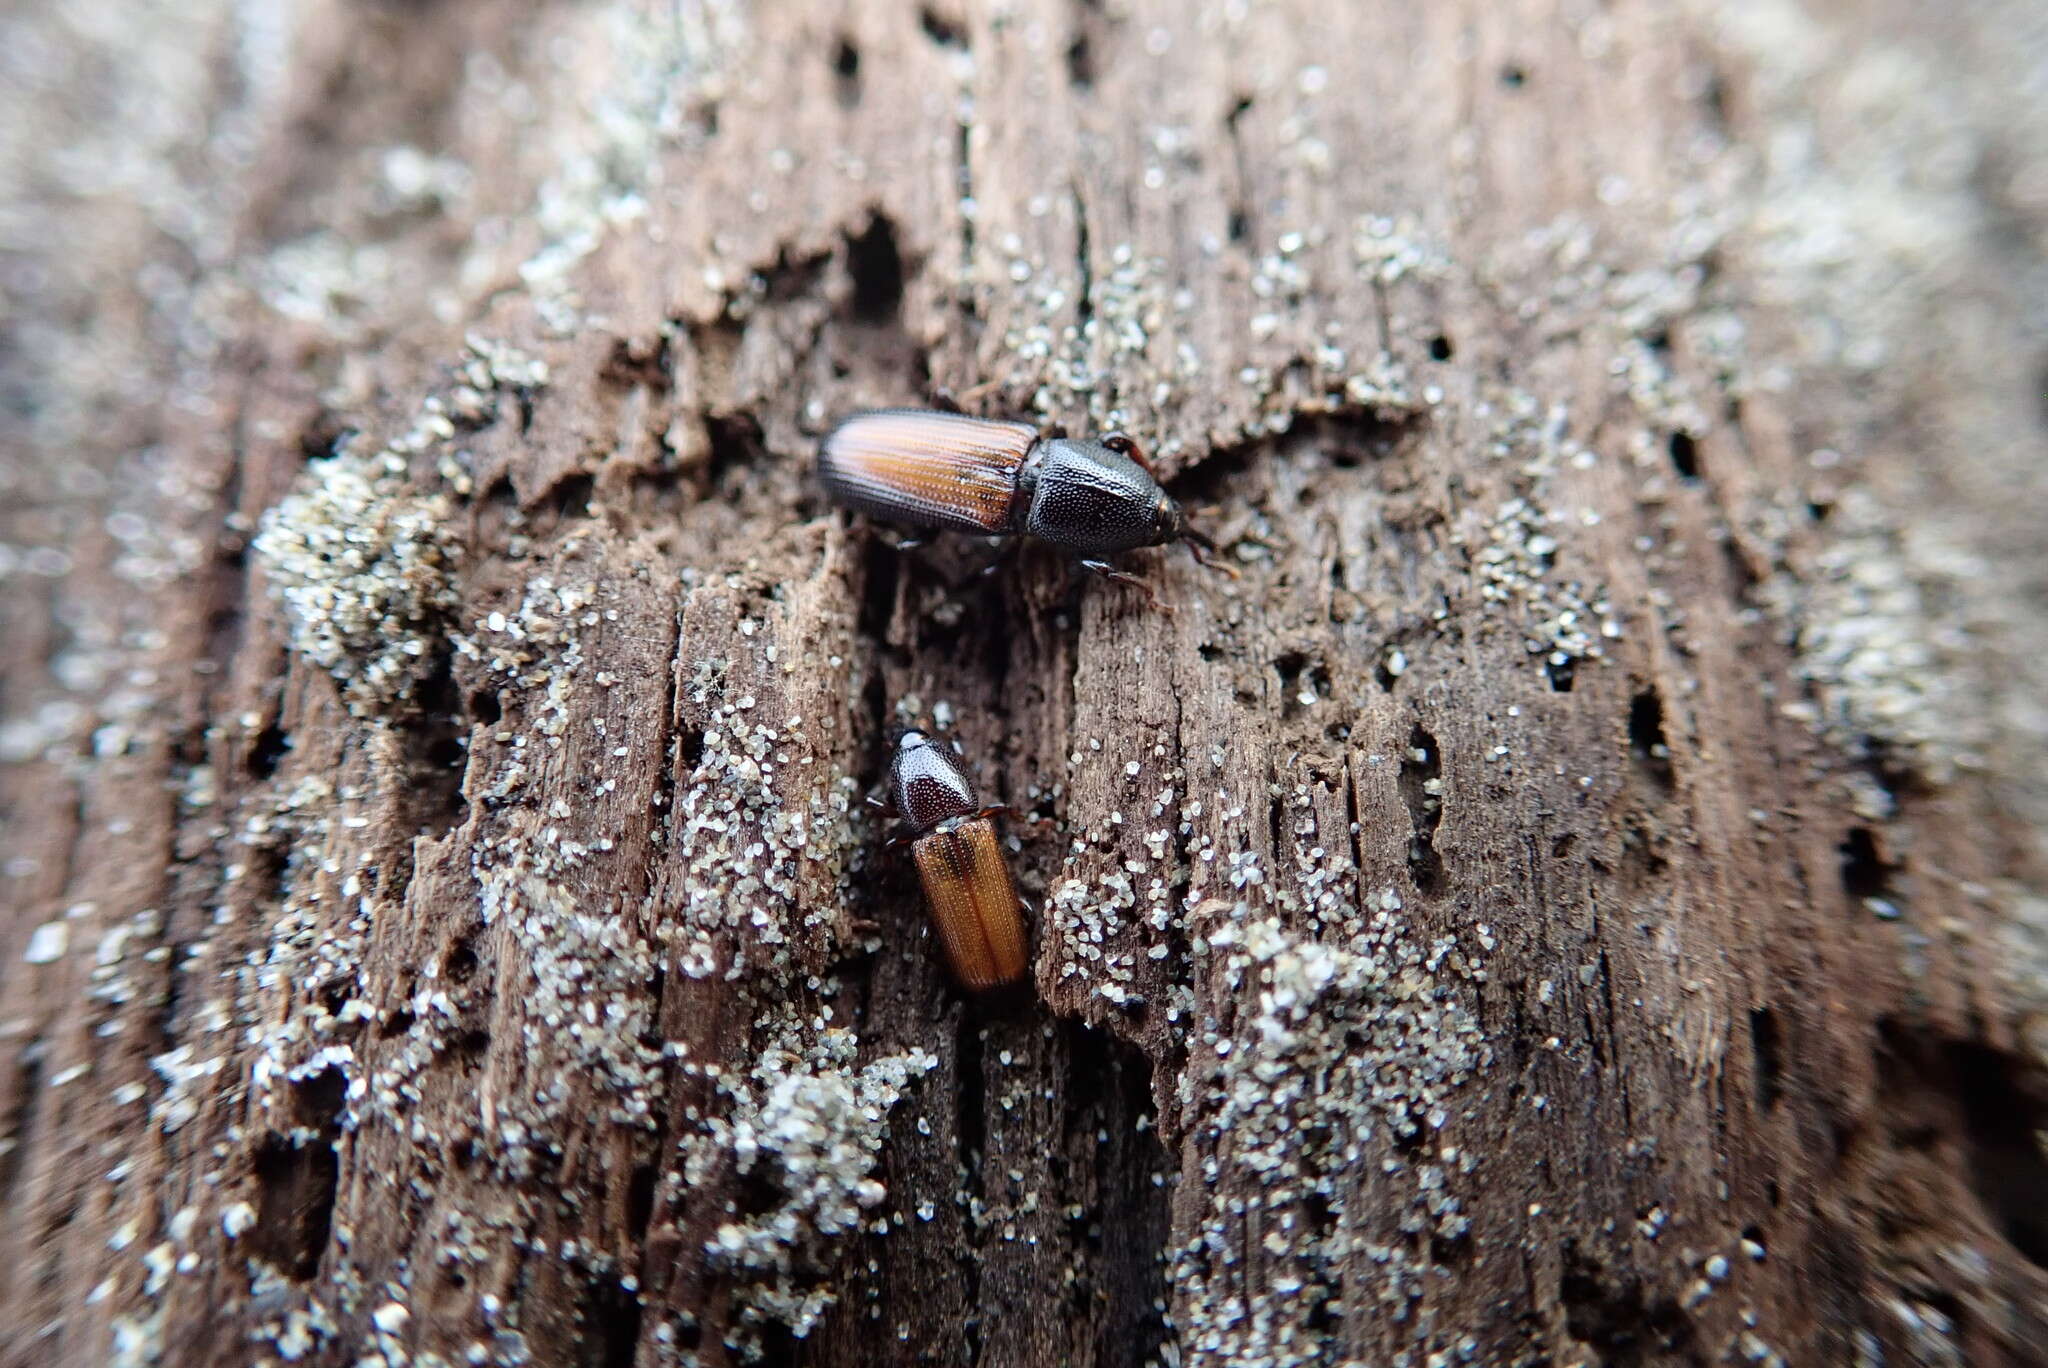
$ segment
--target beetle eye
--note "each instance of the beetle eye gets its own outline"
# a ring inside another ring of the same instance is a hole
[[[1108,449],[1119,454],[1128,455],[1135,451],[1136,445],[1133,439],[1126,435],[1119,433],[1112,433],[1102,438],[1102,445]]]

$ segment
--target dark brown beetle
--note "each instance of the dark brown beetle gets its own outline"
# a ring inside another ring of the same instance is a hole
[[[1180,505],[1159,486],[1133,439],[1113,432],[1097,440],[1043,436],[1031,424],[904,408],[861,413],[844,420],[823,440],[818,457],[819,480],[833,499],[878,518],[915,527],[985,534],[1028,534],[1076,555],[1085,569],[1151,591],[1141,578],[1115,569],[1105,558],[1135,548],[1184,540],[1206,565],[1215,543],[1189,527]]]
[[[986,991],[1017,981],[1029,966],[1022,913],[1027,908],[1015,891],[992,818],[1011,809],[979,806],[971,783],[950,752],[921,731],[912,729],[899,738],[889,777],[890,805],[911,830],[891,844],[910,844],[935,927],[955,976],[969,990]]]

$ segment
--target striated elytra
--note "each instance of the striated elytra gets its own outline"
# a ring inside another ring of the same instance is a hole
[[[890,772],[890,804],[911,830],[907,837],[935,926],[954,975],[964,987],[979,993],[1020,980],[1028,966],[1022,902],[1016,892],[991,819],[1007,808],[978,806],[971,783],[951,754],[921,731],[910,730],[899,739]]]
[[[1077,556],[1084,567],[1108,578],[1145,587],[1142,580],[1115,569],[1106,558],[1136,548],[1184,540],[1204,563],[1215,544],[1188,526],[1183,510],[1151,474],[1135,441],[1121,434],[1108,434],[1097,440],[1044,436],[1031,424],[932,411],[900,409],[861,413],[844,420],[825,437],[818,455],[818,474],[824,489],[836,501],[880,519],[920,528],[993,535],[1025,533]]]

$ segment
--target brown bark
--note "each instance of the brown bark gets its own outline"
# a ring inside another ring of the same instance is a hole
[[[2023,98],[2048,36],[2030,7],[1426,5],[379,4],[322,0],[285,19],[260,6],[5,20],[23,71],[10,114],[9,470],[0,581],[0,1361],[10,1364],[445,1363],[2023,1363],[2048,1342],[2048,920],[2039,901],[2044,448],[2038,389],[2048,114]],[[1172,610],[1082,577],[1043,547],[976,581],[972,546],[902,554],[822,503],[806,476],[816,436],[852,407],[943,402],[1144,439],[1242,575],[1206,574],[1178,550],[1132,557]],[[972,1002],[947,985],[909,876],[868,811],[892,726],[913,720],[957,739],[986,795],[1057,819],[1014,856],[1037,916],[1030,991]]]

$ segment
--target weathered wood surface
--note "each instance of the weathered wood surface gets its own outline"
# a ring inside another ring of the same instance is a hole
[[[2043,432],[2038,392],[2048,115],[2024,97],[2048,40],[2030,7],[1503,4],[392,5],[316,3],[10,17],[8,455],[1,585],[0,1359],[9,1364],[957,1362],[2026,1363],[2048,1342],[2048,920],[2040,911]],[[899,556],[807,486],[814,438],[849,407],[943,401],[1144,437],[1243,572],[1233,583],[1173,552],[1135,557],[1175,611],[1081,579],[1042,550],[955,594],[972,547]],[[956,737],[989,795],[1058,819],[1015,857],[1038,918],[1031,992],[981,1004],[946,985],[908,877],[866,810],[892,726],[912,719]]]

